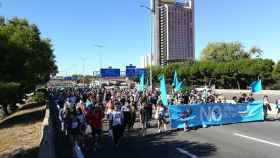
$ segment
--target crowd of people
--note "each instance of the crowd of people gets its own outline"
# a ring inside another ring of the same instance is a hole
[[[147,128],[151,127],[151,121],[153,118],[157,120],[158,132],[166,131],[168,122],[168,111],[167,107],[163,105],[159,90],[140,92],[135,89],[116,89],[94,88],[82,87],[84,88],[65,88],[67,89],[50,88],[49,91],[50,97],[53,99],[59,110],[59,119],[61,123],[61,131],[70,138],[73,145],[73,151],[75,151],[74,147],[77,145],[82,149],[83,153],[87,153],[87,151],[94,149],[96,150],[101,147],[103,138],[102,131],[104,124],[108,125],[108,132],[111,137],[115,147],[118,148],[120,141],[124,134],[134,128],[135,124],[138,120],[143,130],[143,134],[145,134]],[[216,94],[210,90],[205,90],[201,91],[191,90],[190,92],[184,93],[174,93],[167,96],[169,105],[184,104],[213,103],[226,103],[226,100],[224,96],[220,94]],[[255,101],[252,94],[243,94],[239,97],[233,97],[231,104]],[[266,115],[270,104],[267,95],[264,98],[264,110]],[[280,97],[276,101],[279,110],[280,108]]]
[[[89,150],[100,148],[102,140],[102,131],[105,121],[109,128],[108,132],[112,139],[116,148],[119,146],[119,142],[125,131],[129,131],[133,128],[137,118],[141,124],[142,129],[149,128],[153,113],[153,109],[158,109],[159,113],[159,128],[164,122],[164,129],[167,130],[167,127],[165,117],[166,110],[160,101],[158,93],[146,92],[139,92],[136,90],[117,90],[115,89],[107,90],[103,88],[75,88],[57,89],[53,88],[49,90],[50,97],[53,98],[54,102],[59,110],[59,119],[61,123],[61,130],[71,141],[73,145],[73,151],[75,151],[75,145],[78,145],[85,154]]]

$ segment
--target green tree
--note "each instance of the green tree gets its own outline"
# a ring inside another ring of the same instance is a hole
[[[228,42],[230,43],[222,42],[216,42],[214,43],[209,43],[206,48],[204,48],[202,52],[201,59],[203,61],[211,60],[212,61],[219,62],[223,62],[245,58],[249,58],[250,56],[250,54],[245,51],[243,45],[239,42]]]
[[[50,76],[57,73],[57,67],[55,63],[55,58],[52,47],[50,39],[41,38],[40,32],[37,26],[29,23],[26,19],[14,18],[10,20],[0,20],[0,40],[0,50],[1,54],[0,59],[0,80],[3,84],[14,83],[21,86],[17,89],[17,97],[20,98],[20,96],[35,89],[36,85],[45,83],[49,80]],[[5,99],[0,98],[0,103],[5,107],[8,103],[1,100]],[[4,92],[0,89],[1,93]]]
[[[275,89],[280,89],[280,61],[278,61],[276,65],[274,67],[272,74],[273,79],[275,83],[272,88]]]
[[[280,80],[280,62],[279,60],[275,66],[274,65],[273,75],[273,79],[276,80]]]
[[[7,106],[13,104],[15,104],[19,97],[20,85],[19,83],[11,82],[1,82],[0,80],[0,97],[1,101],[0,103],[3,107],[4,113],[6,116],[8,113]]]

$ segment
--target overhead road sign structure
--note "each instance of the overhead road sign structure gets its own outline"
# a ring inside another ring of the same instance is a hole
[[[135,68],[128,68],[130,69],[126,69],[126,76],[129,77],[134,77],[135,75]]]
[[[134,66],[131,64],[127,66],[126,67],[126,72],[125,73],[126,77],[135,77],[135,72],[136,66]]]
[[[133,66],[131,63],[129,66],[126,66],[126,69],[135,69],[136,67],[137,66]]]
[[[120,77],[120,69],[109,68],[103,69],[105,68],[101,69],[101,77]]]
[[[68,76],[64,77],[65,82],[66,81],[70,81],[74,79],[70,76]]]

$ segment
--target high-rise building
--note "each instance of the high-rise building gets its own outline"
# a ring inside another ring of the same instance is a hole
[[[142,56],[140,58],[140,67],[142,68],[146,68],[150,66],[151,64],[151,56],[149,53],[148,55]]]
[[[195,56],[195,42],[194,31],[195,27],[194,14],[194,0],[186,0],[183,2],[179,2],[175,0],[151,0],[151,8],[154,12],[153,17],[153,44],[154,48],[153,57],[153,65],[163,65],[174,62],[179,62],[189,60],[194,60]]]

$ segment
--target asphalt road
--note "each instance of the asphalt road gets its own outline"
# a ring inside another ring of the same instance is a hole
[[[280,121],[267,121],[265,122],[256,122],[236,124],[220,126],[214,126],[206,128],[201,128],[187,132],[179,131],[172,131],[160,134],[156,134],[156,128],[148,129],[148,136],[142,136],[140,131],[136,129],[135,131],[127,133],[127,136],[122,139],[121,146],[117,149],[115,149],[110,138],[106,137],[102,149],[97,150],[93,157],[98,158],[148,158],[152,157],[157,158],[196,158],[200,157],[223,158],[235,158],[239,157],[246,158],[280,158]]]
[[[89,155],[86,157],[95,158],[198,158],[202,157],[221,158],[280,158],[280,121],[266,121],[264,122],[255,122],[235,124],[219,126],[214,126],[206,128],[201,128],[187,132],[183,132],[182,130],[176,131],[171,131],[164,133],[158,134],[156,127],[148,129],[147,135],[143,136],[139,128],[139,124],[136,124],[136,129],[130,132],[126,132],[126,136],[122,140],[119,148],[114,148],[111,138],[110,138],[105,131],[103,144],[101,149],[97,149],[93,155]],[[56,130],[55,145],[57,158],[72,158],[71,146],[68,139],[64,137],[59,131],[59,125],[56,106],[51,106],[50,111],[52,120]],[[259,100],[262,96],[256,96]],[[274,98],[275,96],[270,96]]]

